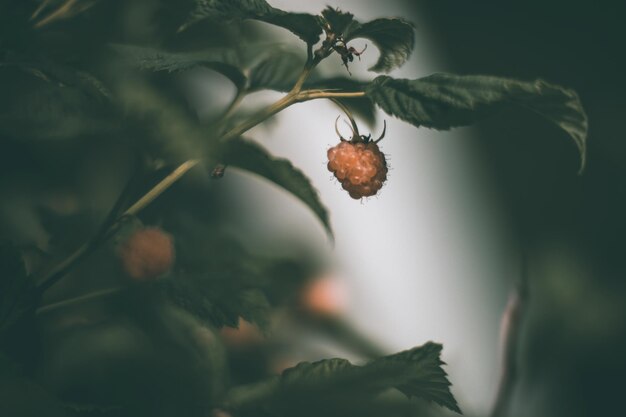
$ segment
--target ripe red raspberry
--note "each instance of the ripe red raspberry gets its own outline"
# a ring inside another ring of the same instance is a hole
[[[387,178],[387,174],[388,170],[384,154],[380,150],[377,144],[372,141],[347,141],[343,140],[337,145],[329,149],[327,153],[328,159],[328,170],[332,172],[352,198],[357,199],[375,195],[382,187]]]
[[[175,252],[172,237],[157,227],[151,227],[137,230],[123,243],[118,248],[118,255],[121,261],[123,269],[128,276],[133,279],[139,281],[150,281],[160,276],[169,271],[174,262]]]

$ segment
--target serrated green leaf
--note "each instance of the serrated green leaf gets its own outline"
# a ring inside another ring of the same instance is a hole
[[[118,44],[110,45],[114,51],[135,68],[146,71],[175,73],[189,70],[196,67],[203,66],[217,71],[229,78],[238,88],[244,88],[246,81],[246,77],[241,68],[241,61],[237,52],[230,48],[215,48],[194,52],[168,52],[152,48]]]
[[[328,7],[321,13],[328,27],[326,29],[347,42],[359,38],[363,38],[372,41],[380,51],[380,55],[376,63],[368,70],[378,72],[388,72],[403,65],[409,59],[414,47],[414,25],[400,18],[380,18],[363,24],[354,19],[352,14]]]
[[[272,45],[264,48],[263,52],[257,53],[255,59],[249,59],[249,64],[246,71],[249,75],[248,91],[256,91],[264,89],[270,89],[278,91],[288,91],[294,86],[301,72],[305,62],[305,58],[301,52],[286,45]],[[256,48],[249,48],[248,56]]]
[[[447,129],[458,126],[469,125],[510,105],[515,105],[529,109],[544,117],[566,132],[574,141],[580,153],[580,173],[584,169],[586,158],[586,142],[588,130],[587,117],[576,91],[539,80],[528,82],[499,77],[474,75],[470,76],[461,76],[449,74],[436,74],[416,80],[396,79],[385,76],[379,76],[367,87],[366,94],[387,113],[415,125],[438,129]]]
[[[376,376],[375,383],[382,387],[392,385],[409,397],[415,397],[434,402],[459,413],[462,413],[449,389],[450,383],[445,372],[441,366],[445,364],[440,359],[442,345],[430,342],[422,346],[376,360],[366,366],[364,372]]]
[[[240,316],[248,322],[257,324],[261,329],[265,330],[269,328],[269,321],[270,305],[268,300],[264,293],[259,289],[250,289],[240,292],[237,297],[238,315]]]
[[[147,71],[176,73],[186,71],[196,67],[205,67],[216,71],[226,76],[241,90],[252,92],[264,89],[271,89],[279,91],[287,91],[293,87],[305,63],[305,58],[300,51],[283,44],[247,45],[238,49],[226,48],[215,48],[192,52],[169,52],[151,48],[120,44],[111,46],[124,60],[137,69]]]
[[[414,47],[414,28],[412,24],[402,19],[396,18],[381,18],[362,24],[350,25],[347,32],[344,35],[346,42],[358,38],[363,38],[371,40],[380,51],[380,55],[376,63],[368,70],[376,72],[388,72],[403,65],[409,59]]]
[[[287,159],[275,158],[260,146],[252,142],[240,139],[227,142],[221,161],[227,165],[240,168],[258,175],[282,187],[306,204],[315,214],[324,226],[328,234],[332,237],[332,231],[327,210],[320,201],[318,193],[313,187],[308,178]]]
[[[287,29],[298,36],[307,43],[313,44],[317,42],[322,31],[319,25],[317,17],[304,13],[288,13],[271,6],[264,0],[195,0],[195,8],[192,12],[187,20],[180,28],[181,31],[198,22],[204,20],[232,20],[253,19],[276,25]]]
[[[348,12],[344,12],[336,8],[328,6],[321,13],[327,25],[326,30],[335,34],[342,36],[349,26],[355,23],[353,14]]]
[[[233,409],[272,409],[279,415],[289,414],[290,406],[315,406],[320,403],[331,403],[336,400],[345,401],[353,400],[362,401],[390,388],[396,388],[410,397],[416,397],[428,401],[432,401],[458,413],[462,413],[449,389],[450,384],[442,367],[443,363],[440,359],[441,345],[429,342],[424,345],[393,355],[382,357],[362,366],[354,365],[344,359],[331,359],[314,362],[304,362],[284,371],[281,376],[253,386],[238,387],[229,393],[227,403]]]
[[[202,157],[208,164],[214,163],[216,144],[215,137],[178,103],[161,94],[154,88],[138,79],[127,77],[120,81],[115,95],[125,107],[128,125],[132,123],[134,128],[141,131],[142,135],[137,135],[145,149],[160,158],[170,162],[177,163]]]
[[[187,215],[184,221],[167,225],[176,235],[177,260],[175,269],[171,275],[158,283],[165,294],[175,303],[200,319],[218,327],[236,327],[240,317],[259,326],[263,330],[267,330],[271,308],[268,295],[272,296],[272,301],[281,300],[277,285],[282,290],[293,281],[301,282],[306,273],[303,269],[293,265],[293,261],[261,257],[250,252],[238,242],[230,237],[215,233],[214,227],[197,221],[191,221]]]

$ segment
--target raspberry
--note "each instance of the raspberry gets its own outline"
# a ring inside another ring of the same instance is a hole
[[[118,247],[118,255],[121,261],[123,269],[128,276],[137,281],[150,281],[166,273],[172,266],[174,262],[175,252],[172,237],[160,229],[155,227],[150,227],[139,230],[135,232],[123,243]]]
[[[352,198],[357,199],[375,195],[382,187],[387,178],[387,174],[388,170],[384,154],[380,150],[377,144],[372,141],[357,142],[349,141],[343,141],[328,150],[327,155],[329,161],[327,167],[341,183],[343,188],[347,191]]]

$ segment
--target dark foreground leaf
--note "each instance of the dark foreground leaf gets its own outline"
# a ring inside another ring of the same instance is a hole
[[[433,402],[459,413],[461,412],[449,388],[450,384],[445,373],[441,367],[443,363],[440,359],[441,345],[430,342],[420,347],[377,359],[363,366],[357,366],[344,359],[330,359],[311,363],[304,362],[283,372],[281,376],[259,384],[235,388],[228,397],[228,406],[235,410],[244,410],[259,409],[271,410],[279,415],[288,414],[294,406],[301,410],[312,406],[318,413],[326,408],[332,409],[334,403],[349,401],[361,401],[368,399],[389,388],[395,388],[410,397],[414,397]]]
[[[192,52],[169,52],[153,48],[119,44],[114,44],[110,46],[122,60],[131,66],[143,71],[176,73],[186,71],[198,67],[205,67],[219,72],[227,77],[239,88],[245,85],[246,78],[243,73],[237,51],[229,48],[214,48]]]
[[[396,79],[386,76],[379,76],[366,88],[367,95],[387,113],[415,125],[438,129],[447,129],[458,126],[469,125],[510,105],[528,108],[549,120],[567,133],[574,141],[580,153],[580,172],[584,169],[586,158],[586,143],[588,128],[587,118],[579,98],[575,91],[539,80],[528,82],[499,77],[474,75],[468,76],[461,76],[449,74],[435,74],[418,80]]]
[[[177,73],[186,71],[198,67],[209,68],[222,74],[231,80],[239,90],[250,92],[266,89],[271,89],[279,91],[287,91],[293,87],[305,63],[305,58],[300,51],[283,44],[246,45],[240,48],[214,48],[191,52],[170,52],[152,48],[117,44],[110,47],[130,66],[143,71]]]
[[[317,42],[322,31],[316,16],[304,13],[288,13],[271,6],[264,0],[195,0],[195,8],[179,30],[183,30],[196,23],[203,20],[225,21],[232,20],[254,19],[282,27],[292,32],[308,43],[313,44]]]
[[[114,119],[114,115],[104,88],[98,80],[88,74],[44,63],[0,63],[0,91],[0,133],[30,140],[50,140],[69,139],[87,135],[91,135],[114,132],[120,125]]]

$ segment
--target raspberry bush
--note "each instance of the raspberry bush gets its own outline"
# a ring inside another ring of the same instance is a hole
[[[380,75],[370,79],[354,79],[348,70],[375,47],[381,53],[370,71],[387,74],[409,61],[414,45],[414,26],[401,18],[381,18],[362,23],[350,13],[329,6],[317,15],[282,11],[261,0],[138,0],[134,1],[74,0],[0,0],[0,153],[6,178],[26,178],[31,208],[23,213],[30,223],[13,224],[13,217],[2,218],[0,257],[0,403],[0,416],[67,416],[71,415],[150,416],[346,415],[403,415],[422,412],[426,401],[460,413],[441,360],[442,345],[432,342],[392,355],[385,355],[316,298],[314,306],[299,306],[312,279],[322,273],[320,264],[304,257],[259,255],[220,227],[219,201],[210,184],[237,168],[262,177],[294,195],[315,213],[332,238],[330,215],[306,175],[288,160],[274,157],[261,145],[243,135],[293,104],[328,99],[348,116],[354,134],[326,151],[328,168],[353,200],[377,195],[387,180],[388,163],[377,139],[358,134],[360,122],[376,123],[378,110],[415,126],[442,130],[469,125],[506,107],[530,109],[569,135],[581,152],[580,170],[584,169],[588,121],[575,91],[540,80],[527,81],[480,75],[435,74],[413,80]],[[326,332],[347,348],[370,360],[358,366],[340,358],[294,364],[280,355],[286,346],[270,336],[287,318],[300,327]],[[229,106],[216,114],[204,114],[193,79],[208,72],[219,73],[238,91]],[[260,26],[258,20],[293,33],[297,48]],[[281,98],[266,107],[251,94],[263,90],[281,92]],[[318,66],[324,59],[338,60],[340,73],[324,73]],[[72,204],[60,211],[42,201],[60,201],[70,195]],[[412,403],[387,393],[391,389],[420,400]],[[355,49],[353,39],[363,39],[372,47]],[[41,219],[41,227],[28,228],[32,219]],[[319,161],[324,161],[323,143],[319,144]]]

